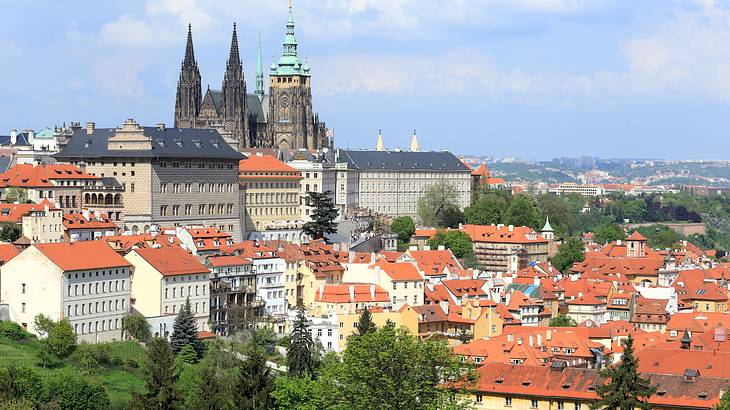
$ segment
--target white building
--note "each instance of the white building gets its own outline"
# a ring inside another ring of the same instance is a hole
[[[331,313],[324,316],[308,316],[307,319],[310,335],[315,343],[320,343],[323,349],[327,352],[332,351],[339,352],[339,330],[337,315]],[[287,313],[287,322],[289,330],[293,328],[293,324],[296,319],[297,311],[292,309]]]
[[[95,342],[121,339],[122,320],[130,310],[130,280],[131,264],[115,252],[103,241],[90,241],[86,242],[34,244],[0,267],[0,299],[9,306],[10,319],[20,324],[30,332],[36,334],[33,324],[36,315],[42,314],[54,320],[69,319],[80,341]]]
[[[253,271],[256,275],[256,293],[257,299],[263,300],[265,305],[264,310],[265,314],[277,318],[283,319],[287,312],[288,307],[285,295],[285,291],[284,272],[286,264],[285,260],[277,256],[267,252],[259,256],[252,257],[253,263]],[[284,331],[283,324],[280,333]]]
[[[182,248],[171,247],[169,248],[139,248],[131,251],[125,257],[134,267],[134,273],[132,278],[131,295],[134,301],[134,309],[145,317],[176,316],[188,299],[199,331],[209,331],[209,269],[201,263],[191,254]]]
[[[326,155],[323,155],[319,158],[308,156],[308,152],[296,152],[292,160],[286,164],[301,172],[302,178],[301,182],[300,203],[301,217],[304,222],[311,220],[310,216],[312,207],[307,205],[304,200],[309,192],[322,193],[329,192],[332,199],[335,200],[336,188],[336,171],[333,163],[326,160]]]

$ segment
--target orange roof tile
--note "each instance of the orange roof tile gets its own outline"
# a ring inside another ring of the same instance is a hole
[[[99,178],[81,171],[77,166],[69,164],[50,164],[46,165],[26,164],[17,164],[0,175],[0,187],[24,187],[28,188],[47,187],[51,187],[56,186],[50,181],[54,180],[83,179],[94,180]]]
[[[19,223],[22,221],[22,217],[27,215],[34,211],[44,211],[47,206],[49,210],[55,210],[57,209],[54,204],[47,199],[43,199],[39,204],[12,204],[6,203],[0,204],[0,222]]]
[[[239,172],[243,174],[251,172],[274,172],[292,174],[295,176],[299,176],[300,172],[294,168],[290,166],[270,155],[251,155],[246,159],[239,161]]]
[[[460,229],[468,234],[470,238],[473,242],[504,243],[547,243],[548,241],[530,227],[520,226],[510,228],[509,226],[497,225],[470,225],[462,225]]]
[[[384,260],[380,260],[375,265],[379,267],[394,281],[422,281],[423,278],[418,271],[415,266],[410,263],[391,263]]]
[[[82,213],[68,213],[63,215],[63,222],[64,228],[68,230],[77,229],[111,229],[116,230],[117,226],[115,222],[110,219],[106,213],[99,214],[98,216],[91,214],[87,220]]]
[[[389,302],[390,298],[388,292],[380,286],[372,284],[354,283],[345,283],[341,284],[328,284],[324,285],[317,290],[315,296],[315,301],[327,303],[364,303]]]
[[[130,263],[118,254],[104,241],[82,241],[71,243],[56,243],[36,244],[31,246],[36,248],[57,266],[65,271],[73,271],[95,269],[115,268],[131,266]]]
[[[12,244],[8,243],[0,243],[0,265],[6,263],[18,254],[19,254],[19,250]]]
[[[626,240],[629,241],[647,241],[647,237],[646,239],[639,231],[634,231],[633,233],[628,236]]]
[[[209,257],[207,261],[208,264],[213,267],[223,267],[234,266],[251,265],[253,264],[252,260],[238,256],[232,255],[224,255],[222,256],[217,256]]]
[[[210,272],[208,268],[197,260],[191,253],[181,248],[174,247],[172,248],[141,248],[134,251],[138,254],[164,276],[184,275],[193,274],[206,274]]]

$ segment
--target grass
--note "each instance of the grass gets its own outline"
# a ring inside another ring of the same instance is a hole
[[[88,379],[98,382],[105,387],[113,408],[125,407],[131,399],[131,391],[143,392],[145,388],[143,364],[144,356],[144,350],[138,343],[129,341],[108,343],[110,357],[117,358],[116,362],[122,364],[114,365],[103,365],[97,370],[86,372]],[[33,339],[18,342],[4,337],[0,337],[0,367],[17,366],[26,366],[43,375],[49,375],[58,368],[73,369],[84,372],[75,360],[74,355],[63,361],[59,367],[52,369],[45,369],[39,366],[36,356],[39,346],[37,340]],[[141,367],[131,367],[127,365],[133,361]],[[82,344],[79,349],[86,348]]]

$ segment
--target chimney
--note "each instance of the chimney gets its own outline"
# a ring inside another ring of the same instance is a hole
[[[540,333],[538,333],[536,337],[537,341],[537,345],[538,347],[542,347],[542,334]]]
[[[349,292],[350,300],[352,303],[355,299],[355,292],[354,285],[349,285]]]
[[[17,131],[16,129],[12,129],[10,132],[10,141],[11,145],[15,145],[17,142]]]
[[[441,251],[444,251],[445,249],[445,245],[438,245],[437,249]]]
[[[534,346],[534,336],[532,335],[530,335],[528,341],[529,346],[532,347]]]
[[[518,337],[517,339],[517,343],[518,345],[522,345],[523,341],[522,337]]]
[[[507,335],[507,340],[508,342],[512,342],[514,339],[514,335],[510,333],[510,334]]]
[[[82,214],[85,220],[90,220],[90,214],[88,209],[84,209],[82,210]]]
[[[27,141],[29,145],[32,145],[34,140],[35,132],[34,130],[30,129],[25,131],[27,132]]]
[[[424,248],[425,251],[430,251],[430,247],[429,245],[425,245]]]
[[[617,246],[621,246],[622,245],[622,241],[620,239],[616,241]]]
[[[320,284],[319,288],[319,292],[320,298],[322,297],[324,289],[324,284],[322,284],[324,283]]]
[[[552,337],[552,330],[550,329],[549,328],[546,332],[546,338],[545,336],[546,341],[551,341]]]
[[[508,227],[508,231],[511,232],[514,230],[514,226],[513,225],[509,225]]]
[[[540,280],[538,276],[534,276],[533,279],[533,285],[538,286],[540,285]]]
[[[164,123],[159,123],[156,125],[159,131],[165,131],[166,129],[166,127]]]
[[[371,300],[374,301],[375,301],[375,285],[373,284],[370,285],[370,290]]]
[[[86,122],[86,127],[87,135],[91,135],[94,133],[95,127],[95,123],[93,122]]]
[[[445,313],[447,316],[449,313],[449,306],[450,306],[448,301],[443,301],[439,302],[439,304],[442,309]]]

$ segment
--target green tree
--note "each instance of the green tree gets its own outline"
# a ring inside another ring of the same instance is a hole
[[[727,389],[722,396],[720,400],[720,401],[715,408],[717,410],[730,410],[730,389]]]
[[[446,227],[460,214],[459,208],[458,193],[452,184],[443,181],[439,181],[429,186],[424,194],[418,200],[418,214],[421,220],[424,225],[442,228]]]
[[[271,369],[266,365],[266,360],[259,350],[251,350],[248,354],[246,359],[240,367],[236,392],[236,402],[239,407],[244,409],[253,410],[267,409],[273,406],[272,399],[270,394],[273,389],[273,377],[271,373]]]
[[[466,343],[470,342],[473,338],[473,336],[469,331],[464,328],[463,328],[459,331],[458,336],[458,338],[461,343]]]
[[[22,400],[27,401],[35,406],[43,401],[43,397],[45,393],[45,387],[42,379],[36,372],[29,368],[11,365],[6,368],[0,368],[0,409],[6,403],[13,400]]]
[[[198,379],[195,388],[191,406],[192,410],[208,410],[235,409],[236,407],[233,401],[232,390],[226,388],[227,380],[225,380],[226,374],[218,370],[213,363],[206,362],[201,364],[197,371]]]
[[[189,344],[185,344],[179,351],[178,356],[184,363],[190,364],[194,364],[198,362],[198,356],[193,346]]]
[[[505,224],[517,226],[527,226],[536,229],[540,229],[540,216],[537,208],[533,200],[528,196],[524,194],[519,194],[514,196],[504,215],[504,220]]]
[[[622,228],[615,223],[608,222],[600,225],[595,228],[593,232],[595,241],[600,244],[610,243],[619,240],[626,240],[626,234]]]
[[[292,330],[290,336],[290,346],[287,351],[287,357],[288,375],[291,377],[313,377],[315,372],[313,359],[314,347],[314,343],[311,336],[305,309],[302,303],[297,306],[297,315],[293,323]]]
[[[576,322],[572,318],[566,315],[562,314],[550,319],[549,326],[554,327],[576,327]]]
[[[303,232],[314,239],[324,238],[325,234],[335,233],[337,230],[337,224],[335,221],[338,215],[337,207],[335,207],[331,193],[328,191],[324,193],[308,192],[306,199],[306,204],[312,208],[310,216],[311,220],[303,225]]]
[[[404,328],[397,329],[392,323],[377,330],[349,340],[341,362],[332,363],[322,373],[321,379],[334,408],[363,409],[454,409],[470,408],[468,401],[461,401],[454,391],[457,387],[468,388],[473,380],[473,373],[456,358],[444,341],[421,340],[411,334]]]
[[[552,194],[540,194],[535,197],[535,202],[540,216],[539,220],[543,223],[548,216],[551,224],[558,236],[563,236],[574,233],[577,227],[577,221],[576,216],[578,212],[574,213],[571,208],[571,204],[568,199]]]
[[[599,409],[611,409],[632,410],[637,408],[644,409],[649,409],[648,399],[656,390],[647,379],[641,378],[638,372],[638,360],[634,357],[633,344],[633,338],[630,334],[624,342],[624,350],[621,362],[617,365],[604,368],[600,373],[605,383],[597,388],[598,400],[592,408]]]
[[[0,230],[0,238],[4,242],[12,243],[16,241],[21,235],[21,231],[20,227],[16,224],[12,223],[2,223],[2,227]]]
[[[81,376],[71,371],[64,371],[60,373],[54,373],[49,380],[47,388],[50,403],[52,403],[52,408],[74,410],[87,410],[108,409],[110,406],[110,401],[103,386],[95,382],[89,382]]]
[[[373,332],[376,330],[376,326],[372,319],[372,315],[367,306],[365,306],[360,316],[356,326],[357,335],[363,335],[367,333]]]
[[[122,331],[125,336],[130,337],[142,342],[145,342],[151,339],[151,328],[145,317],[139,314],[128,314],[124,319],[122,323]]]
[[[567,273],[567,270],[572,267],[574,263],[583,261],[585,258],[584,249],[584,245],[580,239],[570,238],[562,243],[557,253],[551,260],[552,265],[561,272]]]
[[[276,408],[284,410],[318,410],[328,408],[328,401],[329,395],[326,388],[320,380],[303,377],[298,378],[282,377],[278,377],[275,382],[275,386],[271,394],[276,403]]]
[[[472,254],[473,250],[471,242],[468,234],[459,230],[451,230],[447,231],[438,232],[433,238],[429,240],[429,245],[432,249],[436,249],[440,246],[444,246],[445,249],[450,249],[457,258],[463,258]]]
[[[173,333],[171,337],[171,347],[174,354],[178,354],[182,350],[185,345],[189,345],[193,347],[198,359],[202,356],[203,347],[201,342],[198,338],[198,333],[195,319],[191,310],[190,302],[188,297],[185,304],[181,308],[173,324]]]
[[[40,342],[40,347],[38,351],[38,357],[43,367],[52,367],[57,364],[59,359],[65,358],[72,354],[76,347],[77,340],[76,335],[68,319],[65,319],[55,322],[40,313],[35,318],[34,326],[41,336],[46,336]]]
[[[147,344],[146,361],[146,382],[147,392],[143,394],[134,393],[132,407],[136,409],[150,409],[169,410],[179,408],[180,396],[176,386],[180,373],[175,363],[175,358],[169,344],[165,339],[159,338],[155,338]]]
[[[413,234],[415,233],[415,225],[413,219],[409,216],[396,217],[391,224],[390,228],[392,232],[398,235],[398,240],[402,243],[409,243]]]
[[[476,202],[464,209],[464,216],[466,224],[482,225],[499,224],[502,219],[502,212],[507,206],[507,202],[503,200],[495,195],[487,195],[479,198]]]
[[[22,188],[16,187],[10,187],[6,192],[6,196],[5,200],[9,203],[22,203],[20,204],[28,203],[28,195],[27,190]]]

